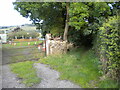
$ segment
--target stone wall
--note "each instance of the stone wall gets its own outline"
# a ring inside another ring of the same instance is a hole
[[[66,53],[67,50],[66,49],[67,45],[66,47],[66,42],[65,41],[61,41],[51,40],[50,41],[49,49],[50,48],[49,54],[61,54]]]
[[[67,45],[65,41],[58,39],[60,40],[55,39],[51,39],[51,34],[46,34],[46,54],[47,56],[53,54],[59,54],[66,53],[67,49]]]

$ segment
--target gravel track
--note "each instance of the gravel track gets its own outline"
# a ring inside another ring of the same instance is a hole
[[[35,88],[80,88],[80,86],[76,85],[73,83],[67,80],[61,80],[59,79],[60,73],[52,69],[49,69],[51,68],[47,65],[38,63],[34,63],[34,67],[37,69],[37,73],[38,77],[42,78],[41,83],[34,87]]]
[[[76,85],[73,83],[67,80],[61,80],[59,79],[60,73],[52,69],[49,69],[51,68],[47,65],[38,63],[34,63],[34,67],[37,69],[37,73],[38,77],[39,77],[43,80],[40,81],[42,82],[38,84],[33,86],[33,87],[30,88],[80,88],[80,86]],[[9,65],[3,65],[2,68],[2,88],[29,88],[31,87],[26,87],[24,84],[20,83],[22,81],[16,77],[16,75],[11,72]]]
[[[9,65],[3,65],[2,68],[2,88],[25,88],[25,85],[21,83],[20,84],[20,80],[16,77],[16,75],[11,72],[10,69]]]

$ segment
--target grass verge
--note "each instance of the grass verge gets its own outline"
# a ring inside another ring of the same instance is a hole
[[[79,85],[81,86],[79,87],[86,88],[92,88],[96,87],[105,88],[110,87],[108,88],[115,88],[117,87],[116,84],[112,83],[114,85],[110,86],[109,86],[109,82],[105,81],[106,80],[102,81],[99,80],[101,75],[99,72],[99,61],[98,59],[94,54],[92,50],[86,51],[85,51],[81,49],[75,49],[77,50],[72,50],[72,51],[66,54],[62,55],[55,55],[49,56],[43,59],[40,59],[39,62],[41,63],[48,64],[54,69],[60,72],[61,74],[60,79],[66,79],[71,81]]]
[[[22,79],[22,84],[23,82],[26,86],[30,87],[34,85],[35,84],[40,83],[40,79],[41,80],[38,76],[37,78],[36,70],[37,69],[33,68],[33,63],[35,62],[31,61],[25,61],[27,62],[23,62],[12,64],[10,65],[12,72],[13,72],[18,75],[16,76]]]

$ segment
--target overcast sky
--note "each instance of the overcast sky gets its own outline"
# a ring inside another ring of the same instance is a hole
[[[29,19],[27,19],[21,16],[20,13],[15,10],[14,9],[12,2],[15,2],[17,0],[1,0],[0,3],[0,26],[6,26],[19,25],[26,24],[30,24],[33,22],[29,21]]]

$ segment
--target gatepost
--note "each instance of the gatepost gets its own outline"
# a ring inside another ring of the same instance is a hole
[[[46,49],[46,55],[48,56],[50,53],[50,44],[51,34],[46,34],[45,38],[46,42],[46,47],[45,45]]]

